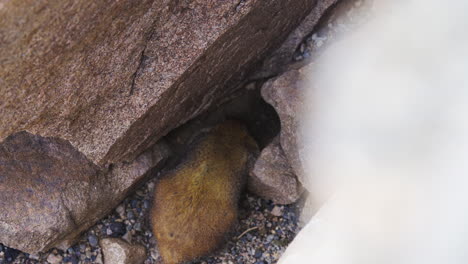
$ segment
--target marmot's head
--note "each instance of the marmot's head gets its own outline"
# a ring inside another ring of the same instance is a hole
[[[224,139],[225,143],[229,145],[236,146],[243,145],[247,150],[251,154],[255,156],[258,155],[258,146],[254,139],[250,136],[248,130],[245,125],[240,122],[236,120],[228,120],[218,125],[213,128],[213,134],[219,137]]]

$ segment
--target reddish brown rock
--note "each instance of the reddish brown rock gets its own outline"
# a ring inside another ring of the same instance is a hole
[[[99,178],[99,168],[91,163],[86,157],[78,152],[65,140],[36,136],[25,132],[21,132],[8,137],[0,146],[0,229],[0,241],[8,246],[27,251],[36,251],[42,248],[48,248],[63,236],[68,237],[64,231],[76,228],[85,218],[84,211],[89,206],[94,207],[89,191],[93,187],[91,183]],[[80,201],[76,208],[71,209],[74,199],[79,199]]]
[[[228,93],[261,58],[282,42],[290,31],[295,28],[313,7],[316,1],[304,0],[266,1],[211,0],[205,1],[144,0],[136,2],[130,0],[116,1],[99,1],[77,0],[71,1],[49,0],[2,0],[0,11],[0,93],[2,97],[0,108],[0,139],[22,130],[43,136],[57,137],[67,140],[95,164],[115,163],[123,160],[131,161],[146,148],[169,131],[195,116]]]
[[[295,175],[286,158],[279,142],[279,138],[275,138],[273,142],[263,149],[252,170],[248,182],[248,190],[266,199],[268,199],[278,204],[288,204],[296,202],[302,192],[302,188],[298,182]]]
[[[0,242],[6,245],[26,252],[33,253],[55,247],[67,248],[74,242],[78,235],[108,213],[123,200],[138,182],[143,180],[153,169],[157,169],[168,155],[168,151],[162,142],[142,154],[132,164],[119,164],[108,170],[104,170],[95,165],[79,152],[68,142],[62,139],[43,137],[24,132],[19,132],[5,139],[0,145]]]

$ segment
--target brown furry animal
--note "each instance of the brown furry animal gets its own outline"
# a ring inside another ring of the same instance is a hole
[[[235,121],[227,121],[212,129],[206,136],[200,139],[182,163],[157,183],[151,213],[151,223],[158,245],[161,256],[166,264],[175,264],[194,259],[209,254],[218,248],[224,241],[227,235],[237,223],[238,203],[241,191],[246,181],[247,170],[251,160],[250,155],[258,151],[256,142],[252,139],[243,125]]]

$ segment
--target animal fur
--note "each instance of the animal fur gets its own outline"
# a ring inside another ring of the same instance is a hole
[[[214,251],[224,242],[227,235],[237,223],[239,198],[246,181],[246,176],[251,153],[257,152],[257,144],[250,136],[243,125],[235,121],[227,121],[212,129],[208,134],[198,141],[182,163],[159,181],[156,186],[151,216],[151,222],[153,230],[161,256],[166,264],[175,264],[194,259],[208,254]]]

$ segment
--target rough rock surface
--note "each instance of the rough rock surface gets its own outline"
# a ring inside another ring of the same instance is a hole
[[[158,144],[138,157],[134,163],[117,165],[107,170],[100,169],[79,152],[68,142],[62,139],[38,136],[25,132],[20,132],[7,137],[0,145],[0,241],[6,245],[27,252],[34,253],[54,247],[67,248],[80,233],[87,229],[104,215],[108,214],[132,190],[134,183],[142,180],[146,174],[163,162],[168,152],[164,144]]]
[[[302,67],[301,69],[288,71],[277,77],[266,82],[262,88],[262,95],[265,100],[274,107],[278,114],[281,122],[280,142],[283,150],[293,170],[304,187],[309,186],[309,182],[308,177],[305,177],[305,169],[301,160],[303,150],[301,145],[300,115],[304,108],[304,98],[302,94],[304,91],[304,85],[306,78],[305,73],[307,69]]]
[[[249,78],[254,79],[259,79],[266,78],[277,75],[283,72],[293,61],[295,51],[299,48],[300,44],[304,39],[308,35],[316,28],[324,14],[341,0],[318,0],[312,11],[308,14],[297,28],[291,33],[289,35],[280,48],[274,51],[271,56],[270,56],[262,62],[262,66]]]
[[[0,5],[0,93],[2,97],[0,108],[0,140],[22,129],[42,136],[57,137],[67,140],[95,164],[103,164],[132,160],[146,148],[168,132],[208,108],[211,104],[229,93],[243,79],[244,75],[270,51],[281,43],[290,31],[294,29],[314,6],[315,1],[305,0],[265,1],[212,0],[204,1],[144,0],[135,4],[132,0],[91,2],[86,0],[63,1],[29,0],[1,0]]]
[[[250,173],[248,184],[248,190],[266,199],[271,200],[275,203],[280,204],[290,204],[296,202],[300,196],[302,191],[302,188],[298,182],[294,173],[283,151],[279,142],[279,138],[277,137],[266,147],[262,151],[256,162],[254,167]]]
[[[144,246],[137,244],[133,245],[121,239],[117,238],[105,238],[100,241],[100,245],[102,249],[104,261],[104,264],[143,264],[146,259],[146,250]]]

